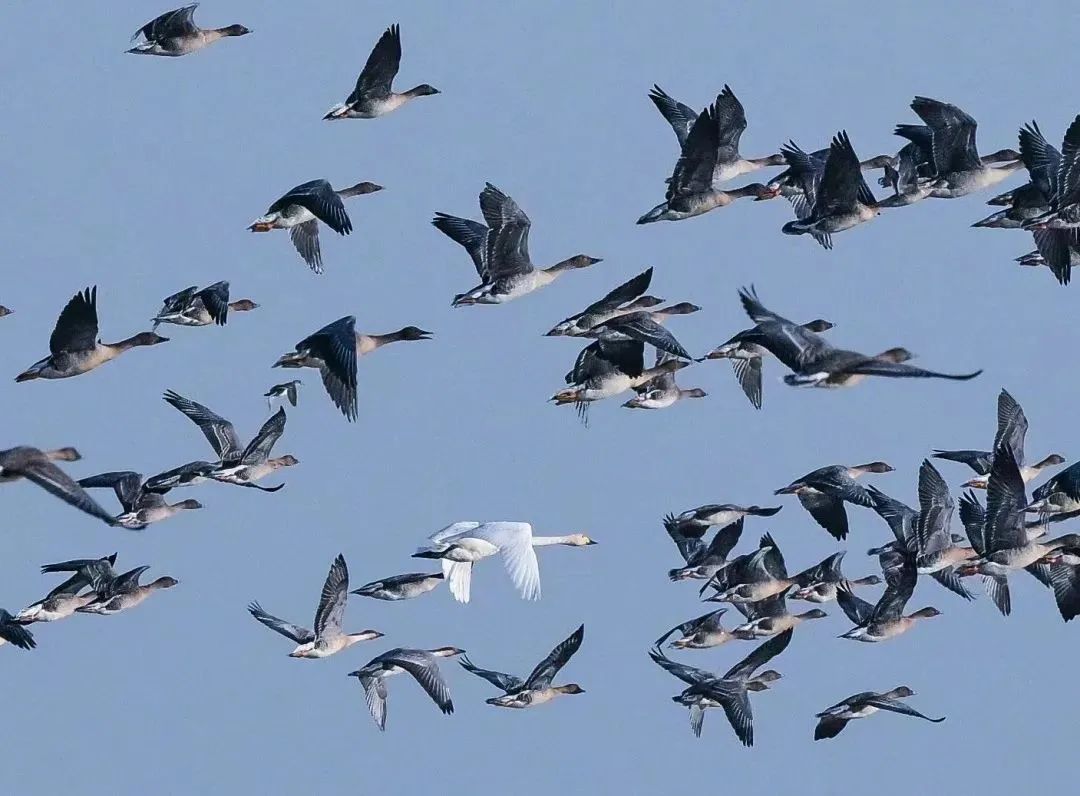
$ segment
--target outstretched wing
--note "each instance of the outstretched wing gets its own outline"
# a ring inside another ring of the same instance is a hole
[[[554,677],[559,671],[579,649],[583,639],[584,625],[580,625],[570,636],[555,647],[534,669],[525,682],[525,689],[540,689],[548,687]]]

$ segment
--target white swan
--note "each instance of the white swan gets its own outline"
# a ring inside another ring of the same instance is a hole
[[[523,599],[538,600],[541,595],[538,562],[533,547],[555,545],[583,546],[595,544],[587,535],[578,533],[561,536],[534,536],[531,524],[524,522],[493,522],[483,523],[467,521],[454,523],[429,536],[429,546],[420,548],[412,557],[440,559],[449,588],[455,599],[463,603],[469,603],[472,568],[474,563],[499,553],[514,584]]]

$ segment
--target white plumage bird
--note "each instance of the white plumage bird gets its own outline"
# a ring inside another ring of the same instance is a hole
[[[472,570],[473,564],[500,553],[507,571],[522,598],[528,600],[539,600],[541,595],[539,569],[534,547],[555,545],[584,546],[595,544],[587,535],[578,533],[561,536],[534,536],[531,524],[524,522],[485,522],[465,521],[454,523],[431,535],[427,546],[420,548],[412,557],[441,559],[444,574],[453,597],[461,603],[469,603]]]

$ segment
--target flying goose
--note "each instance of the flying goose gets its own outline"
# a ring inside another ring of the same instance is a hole
[[[255,619],[267,627],[296,642],[297,646],[288,656],[295,658],[317,659],[328,657],[349,647],[356,643],[380,638],[385,634],[374,630],[367,630],[357,633],[343,633],[342,624],[348,595],[349,575],[344,557],[340,553],[332,563],[322,589],[314,620],[314,630],[293,625],[265,612],[257,602],[250,603],[248,610]]]
[[[296,186],[270,205],[265,214],[256,219],[248,228],[251,232],[268,232],[275,229],[288,229],[293,246],[315,274],[323,274],[318,222],[321,221],[341,236],[352,232],[352,223],[342,200],[351,197],[381,191],[383,187],[371,182],[361,182],[345,189],[335,190],[326,179],[317,179]]]
[[[1023,166],[1017,151],[1005,149],[984,158],[979,156],[976,144],[976,120],[956,106],[930,98],[917,96],[910,106],[929,129],[931,138],[931,196],[939,198],[956,198],[995,185]]]
[[[1064,463],[1065,458],[1058,454],[1050,454],[1036,464],[1024,467],[1024,448],[1028,424],[1021,405],[1003,388],[998,396],[997,409],[997,428],[994,439],[993,450],[1007,444],[1013,452],[1014,457],[1021,468],[1021,475],[1025,483],[1034,479],[1047,467]],[[985,489],[993,460],[993,451],[969,450],[935,450],[932,457],[966,464],[980,476],[963,483],[963,487]]]
[[[629,312],[651,308],[663,303],[662,299],[651,296],[642,295],[649,287],[654,269],[650,267],[641,273],[613,289],[602,298],[590,305],[580,312],[561,321],[545,334],[545,336],[581,336],[596,326],[618,316]]]
[[[454,647],[442,647],[429,650],[396,648],[378,655],[362,668],[348,674],[357,677],[363,689],[370,714],[381,731],[385,731],[388,692],[385,681],[388,677],[406,672],[418,682],[445,715],[453,714],[454,708],[448,687],[439,670],[438,659],[464,654],[464,650]]]
[[[687,688],[672,700],[690,708],[691,730],[700,738],[704,717],[706,708],[723,708],[730,724],[743,745],[750,747],[754,744],[753,717],[748,691],[766,691],[774,681],[781,679],[781,674],[771,669],[755,675],[756,671],[782,652],[789,645],[793,631],[790,629],[763,642],[742,660],[722,675],[718,676],[704,670],[678,663],[670,659],[657,647],[649,651],[650,658],[669,673],[688,684]]]
[[[885,462],[875,461],[855,466],[831,465],[819,468],[798,479],[787,486],[777,490],[775,494],[794,494],[819,525],[840,541],[846,538],[848,533],[848,522],[844,502],[867,507],[873,506],[869,493],[854,480],[865,474],[893,472],[894,468]]]
[[[523,709],[546,703],[561,695],[584,693],[584,689],[576,683],[557,686],[552,686],[552,680],[578,650],[583,640],[584,625],[582,625],[567,638],[561,642],[537,665],[526,679],[477,667],[464,655],[459,661],[460,665],[468,671],[484,679],[505,692],[502,696],[487,699],[485,703],[499,707]]]
[[[88,495],[85,490],[53,463],[52,459],[72,461],[79,458],[77,451],[70,448],[47,452],[28,446],[22,446],[0,451],[0,483],[25,478],[72,506],[111,525],[115,524],[113,516]]]
[[[853,386],[869,376],[900,378],[934,378],[961,381],[974,379],[981,371],[958,375],[935,372],[905,364],[912,355],[904,348],[895,348],[873,355],[835,348],[820,336],[764,307],[752,287],[740,289],[740,299],[746,312],[757,325],[744,341],[758,344],[771,353],[793,372],[784,377],[785,383],[791,386],[830,388]]]
[[[776,196],[777,192],[760,183],[754,183],[732,190],[723,190],[717,186],[740,175],[767,166],[781,165],[784,161],[779,154],[747,161],[739,153],[739,141],[747,125],[743,106],[726,84],[715,101],[699,115],[681,103],[677,103],[656,86],[650,97],[675,130],[682,151],[668,183],[665,201],[640,217],[636,223],[643,224],[666,220],[675,221],[697,216],[745,197],[761,200]]]
[[[59,379],[77,376],[88,372],[118,357],[125,352],[137,347],[158,345],[169,340],[152,332],[143,332],[112,344],[102,343],[98,338],[97,288],[94,286],[76,294],[67,304],[60,314],[49,341],[50,355],[40,360],[15,378],[16,383],[37,379]]]
[[[395,332],[383,334],[363,334],[355,331],[355,316],[346,316],[331,323],[297,343],[293,351],[282,355],[272,367],[297,368],[308,367],[318,369],[325,388],[334,403],[351,422],[357,418],[357,396],[356,363],[358,358],[393,342],[430,340],[431,333],[414,326],[407,326]]]
[[[481,280],[481,285],[455,297],[451,305],[456,307],[478,304],[501,304],[521,297],[548,285],[565,272],[594,265],[602,259],[579,254],[546,268],[537,268],[531,261],[528,244],[531,221],[514,200],[488,182],[479,197],[484,223],[437,212],[431,224],[467,250]]]
[[[140,473],[129,471],[103,473],[78,480],[78,485],[86,489],[95,488],[109,488],[113,489],[124,511],[115,518],[115,524],[131,530],[142,530],[150,524],[170,518],[181,511],[199,509],[204,506],[196,500],[184,500],[174,504],[168,504],[162,491],[147,488]]]
[[[43,598],[28,606],[17,614],[15,620],[23,624],[57,621],[71,616],[81,607],[95,600],[97,596],[92,590],[83,591],[91,586],[95,578],[104,573],[109,573],[116,560],[117,553],[96,559],[80,559],[42,566],[42,573],[59,572],[74,572],[69,578],[53,589]]]
[[[937,723],[944,721],[944,717],[935,719],[924,715],[899,700],[915,695],[914,691],[906,686],[900,686],[886,692],[862,692],[849,697],[817,714],[819,720],[814,733],[814,740],[833,738],[841,732],[849,721],[868,717],[882,710],[923,719],[930,722]]]
[[[164,323],[186,326],[226,325],[229,310],[244,312],[256,309],[259,305],[249,299],[243,299],[229,302],[229,281],[220,281],[200,290],[195,286],[191,286],[164,299],[162,308],[152,320],[155,331],[159,324]]]
[[[244,36],[252,31],[239,23],[220,28],[203,29],[196,25],[192,17],[199,3],[193,4],[161,14],[137,30],[132,37],[132,42],[142,37],[141,41],[126,52],[133,54],[138,54],[175,57],[190,54],[224,38]]]
[[[164,394],[164,400],[196,424],[219,457],[219,464],[208,476],[214,480],[241,486],[256,488],[265,491],[278,491],[283,485],[270,488],[258,486],[255,482],[282,468],[298,464],[298,460],[292,455],[270,458],[269,453],[284,431],[286,416],[282,407],[262,425],[259,431],[246,447],[242,446],[232,423],[206,407],[170,390]]]
[[[376,118],[396,110],[410,100],[418,97],[439,94],[439,90],[428,84],[421,84],[404,92],[399,93],[392,91],[392,83],[398,72],[402,51],[399,25],[393,24],[385,31],[371,52],[356,82],[355,87],[345,102],[335,105],[322,119],[327,120]]]

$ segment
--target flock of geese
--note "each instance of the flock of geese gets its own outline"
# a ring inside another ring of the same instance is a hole
[[[928,576],[959,598],[971,601],[970,578],[979,577],[991,601],[1004,616],[1011,612],[1010,579],[1022,569],[1048,587],[1065,622],[1080,613],[1080,535],[1050,536],[1049,525],[1080,513],[1080,463],[1056,474],[1027,496],[1027,484],[1066,460],[1056,453],[1025,466],[1026,417],[1014,397],[1001,390],[994,442],[985,450],[936,450],[918,468],[917,509],[859,482],[860,477],[894,470],[884,462],[824,466],[774,491],[792,496],[837,543],[848,537],[847,506],[869,509],[885,520],[893,539],[868,551],[878,559],[879,573],[851,579],[842,574],[843,550],[792,576],[772,534],[735,556],[747,519],[773,517],[782,507],[708,505],[666,516],[663,524],[683,559],[669,579],[700,581],[703,600],[732,606],[744,621],[726,629],[725,606],[679,624],[657,639],[648,656],[687,686],[672,700],[689,709],[691,729],[700,736],[706,709],[721,708],[741,743],[754,744],[751,694],[770,689],[782,675],[764,667],[788,647],[797,627],[827,615],[821,607],[794,614],[788,600],[837,604],[853,625],[841,638],[863,642],[888,642],[942,612],[931,605],[905,614],[919,577]],[[892,209],[930,198],[954,199],[987,188],[1026,168],[1030,181],[989,201],[1003,208],[974,226],[1031,230],[1037,251],[1019,258],[1024,265],[1045,265],[1066,285],[1080,246],[1080,115],[1067,130],[1060,151],[1049,144],[1034,121],[1020,129],[1018,149],[979,155],[975,120],[955,105],[920,96],[910,106],[923,124],[899,124],[895,131],[905,142],[896,154],[861,160],[846,132],[840,130],[827,148],[806,152],[792,141],[778,153],[747,159],[738,150],[747,123],[744,108],[728,85],[700,114],[657,87],[648,95],[674,131],[681,149],[662,201],[637,223],[685,220],[742,199],[789,199],[796,217],[781,229],[832,248],[832,237]],[[823,336],[834,324],[820,318],[799,324],[765,307],[752,286],[737,294],[751,325],[700,357],[690,353],[664,324],[701,308],[687,301],[669,303],[650,294],[651,267],[552,327],[546,334],[587,340],[551,401],[575,406],[585,421],[591,403],[634,391],[625,408],[663,409],[705,391],[677,386],[674,374],[696,362],[726,358],[751,405],[761,409],[763,363],[771,356],[789,370],[783,381],[795,387],[848,388],[868,377],[968,380],[982,372],[944,373],[911,365],[912,354],[900,346],[873,355],[836,347]],[[273,493],[285,486],[259,483],[300,462],[291,454],[271,456],[287,425],[284,404],[298,405],[299,379],[273,385],[264,395],[272,414],[245,445],[232,422],[202,404],[168,389],[163,400],[197,426],[213,452],[207,459],[184,463],[148,477],[134,471],[106,472],[75,480],[59,466],[82,458],[74,447],[46,450],[25,446],[0,451],[0,482],[25,479],[107,525],[136,530],[203,506],[192,498],[169,503],[168,493],[211,481]],[[350,590],[349,568],[341,554],[330,564],[311,628],[292,624],[250,603],[251,617],[294,643],[291,658],[320,659],[385,635],[379,630],[344,631],[348,594],[386,601],[417,599],[445,583],[455,601],[470,602],[473,566],[499,557],[522,600],[541,597],[538,547],[595,545],[586,534],[538,536],[528,522],[456,522],[431,535],[412,557],[439,561],[439,571],[395,574]],[[533,263],[528,250],[531,220],[511,197],[489,182],[479,194],[481,221],[437,212],[431,224],[466,250],[478,283],[452,298],[452,305],[500,304],[523,297],[601,258],[579,253],[545,268]],[[84,375],[130,350],[167,343],[158,326],[225,326],[230,315],[258,309],[251,299],[231,300],[229,281],[204,287],[192,286],[166,297],[149,330],[107,344],[100,341],[97,286],[77,292],[59,313],[46,356],[16,376],[16,382]],[[577,683],[554,683],[584,642],[580,625],[523,677],[477,667],[459,647],[390,648],[355,671],[375,725],[385,730],[389,677],[407,672],[446,715],[455,709],[439,661],[449,657],[502,692],[487,704],[522,709],[585,691]],[[29,650],[37,644],[29,625],[85,614],[116,615],[179,583],[169,575],[141,584],[148,565],[118,572],[115,555],[45,564],[41,570],[68,578],[15,615],[0,610],[0,642]],[[328,323],[281,355],[273,367],[317,369],[330,400],[349,421],[357,418],[357,359],[391,343],[430,340],[431,333],[413,325],[385,334],[360,333],[350,315]],[[323,272],[320,225],[347,236],[353,227],[344,201],[382,189],[369,181],[338,189],[320,178],[298,185],[273,202],[248,228],[255,233],[286,229],[297,252],[316,275]],[[376,119],[439,90],[425,83],[400,93],[392,89],[402,54],[400,28],[394,24],[378,39],[349,96],[326,113],[324,120]],[[195,4],[163,14],[137,30],[131,54],[180,57],[252,31],[240,24],[203,29],[194,22]],[[915,691],[905,685],[855,694],[819,712],[814,738],[833,738],[851,721],[884,711],[938,722],[906,704]],[[711,648],[736,640],[761,642],[722,674],[668,658],[663,645],[681,651]],[[931,458],[965,465],[974,472],[958,502]],[[769,181],[722,188],[731,179],[772,166],[785,168]],[[862,175],[878,168],[889,196],[877,200]],[[111,488],[121,510],[107,510],[89,491]],[[957,503],[963,534],[952,531]],[[876,599],[859,596],[884,585]]]

